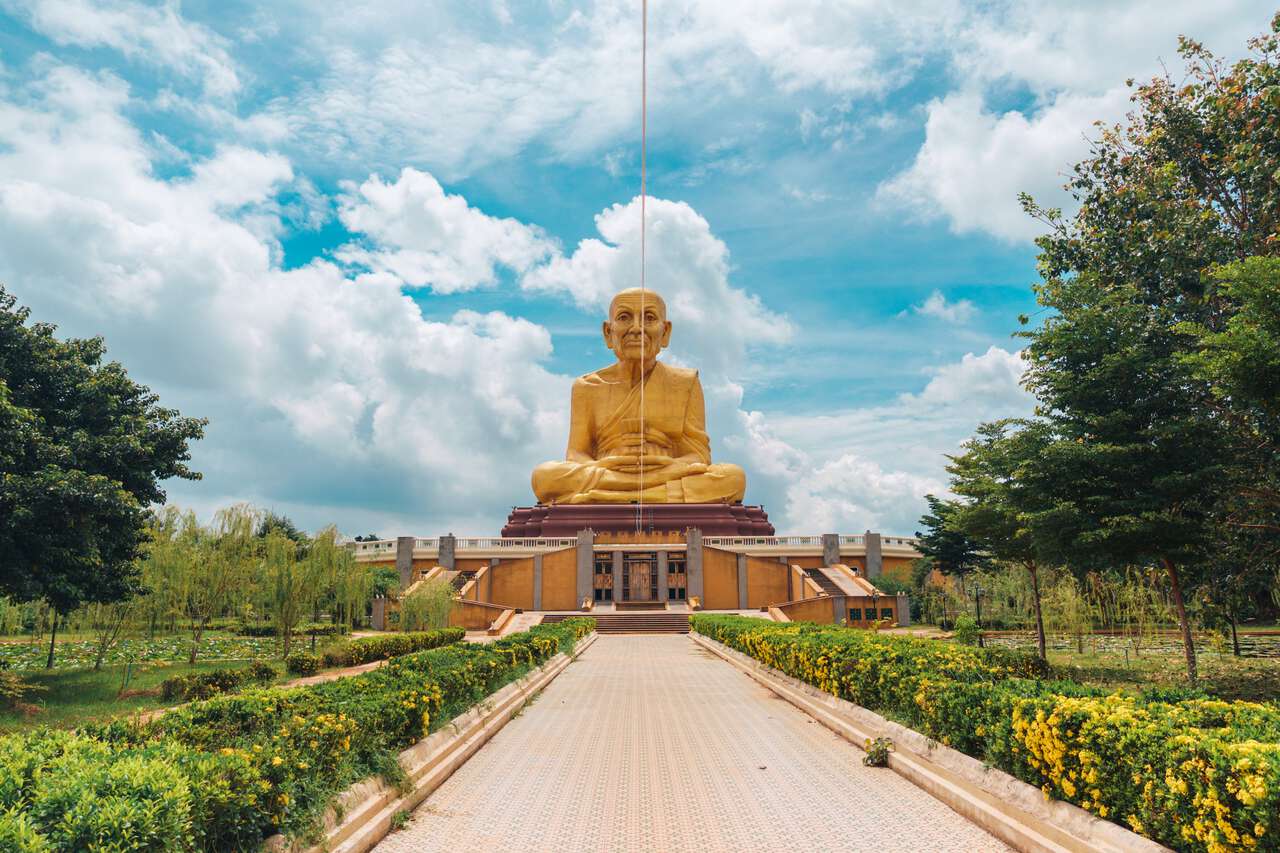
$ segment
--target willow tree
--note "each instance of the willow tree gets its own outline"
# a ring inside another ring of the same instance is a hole
[[[184,610],[190,626],[192,639],[188,661],[194,665],[205,632],[213,618],[223,613],[231,601],[253,581],[259,562],[259,540],[255,534],[261,517],[261,512],[246,504],[238,504],[217,512],[211,531],[201,531],[197,524],[177,543],[179,550],[176,557],[181,563],[185,580]]]

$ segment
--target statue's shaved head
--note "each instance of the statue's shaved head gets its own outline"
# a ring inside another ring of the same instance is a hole
[[[628,288],[617,293],[613,298],[609,307],[609,317],[613,317],[616,307],[620,301],[633,302],[638,305],[642,298],[646,306],[652,305],[660,312],[660,316],[665,320],[667,311],[665,302],[659,294],[648,288]]]

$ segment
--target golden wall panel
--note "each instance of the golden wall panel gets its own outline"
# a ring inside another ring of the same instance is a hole
[[[752,608],[765,607],[787,601],[789,597],[787,589],[787,575],[790,570],[788,566],[775,560],[748,556],[747,562],[747,607]]]
[[[883,557],[882,570],[883,575],[890,577],[905,583],[910,582],[913,558]]]
[[[835,621],[833,599],[828,597],[803,600],[789,603],[778,608],[793,622],[807,621],[823,624],[831,624]]]
[[[709,610],[724,609],[738,609],[737,554],[709,547],[703,547],[703,576],[704,594],[702,607]]]
[[[533,557],[513,559],[505,559],[489,570],[490,584],[488,602],[512,608],[533,609]]]
[[[541,605],[543,610],[573,610],[578,608],[580,603],[577,599],[576,581],[576,548],[570,548],[545,554],[542,558],[542,598]]]

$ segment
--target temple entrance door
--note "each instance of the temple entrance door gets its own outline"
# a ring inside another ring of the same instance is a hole
[[[612,554],[608,552],[601,552],[594,555],[593,595],[596,602],[613,601],[613,567]]]
[[[657,589],[657,553],[625,553],[623,560],[623,601],[652,601],[656,599]]]

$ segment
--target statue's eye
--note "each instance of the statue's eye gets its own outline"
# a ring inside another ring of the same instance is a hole
[[[631,319],[631,315],[627,312],[620,312],[617,316],[617,320],[621,322],[625,322]]]

